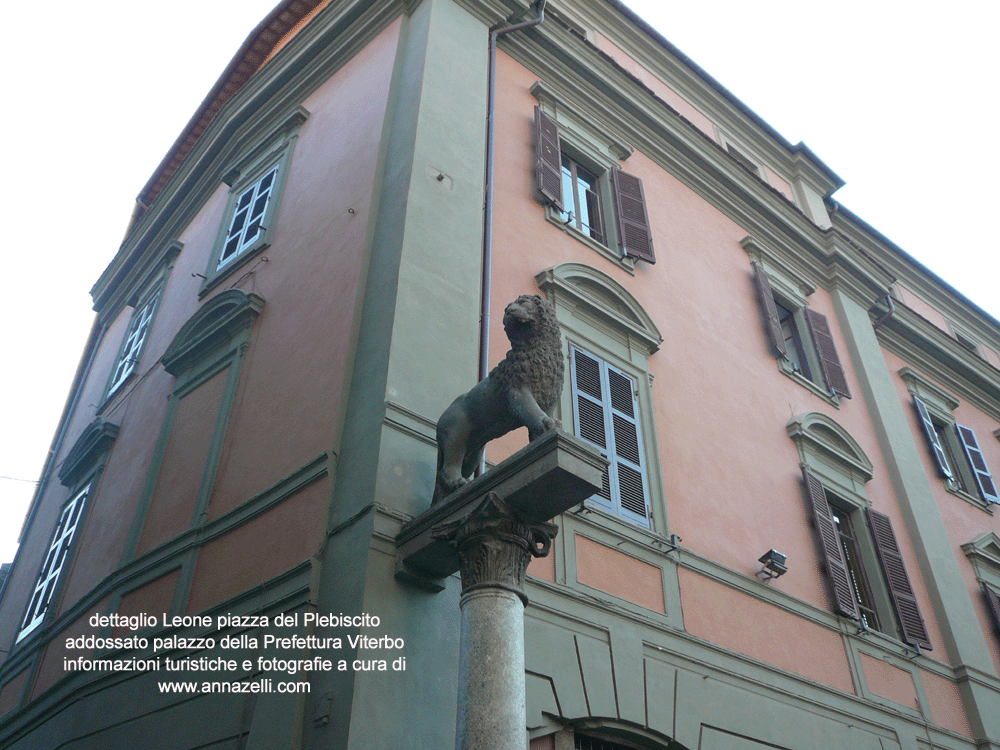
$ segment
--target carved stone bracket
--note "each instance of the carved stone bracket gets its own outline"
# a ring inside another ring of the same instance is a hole
[[[549,553],[552,541],[559,531],[555,524],[529,519],[508,504],[495,492],[489,492],[475,508],[464,518],[435,527],[430,533],[434,539],[448,542],[454,546],[459,556],[463,596],[475,590],[487,588],[501,588],[515,593],[526,607],[528,602],[524,589],[526,570],[532,557],[544,557]]]

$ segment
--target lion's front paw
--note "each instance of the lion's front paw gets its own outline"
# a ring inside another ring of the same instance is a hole
[[[551,417],[546,416],[542,421],[542,426],[543,432],[548,432],[559,427],[558,421]]]

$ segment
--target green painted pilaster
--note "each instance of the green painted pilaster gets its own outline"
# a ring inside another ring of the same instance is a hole
[[[832,296],[854,369],[861,384],[864,400],[871,417],[892,484],[906,523],[908,533],[933,605],[936,619],[941,629],[947,654],[960,673],[968,671],[970,676],[960,682],[966,710],[973,730],[978,738],[1000,739],[1000,694],[976,677],[976,673],[995,678],[993,662],[941,515],[933,494],[914,438],[866,309],[841,289],[835,287]]]
[[[400,589],[393,577],[393,558],[373,549],[387,544],[376,536],[375,503],[414,515],[427,508],[432,493],[435,456],[432,424],[448,403],[475,383],[477,373],[488,27],[451,0],[422,0],[403,18],[382,137],[369,230],[363,298],[359,300],[355,351],[337,458],[336,478],[317,600],[319,612],[378,615],[386,625],[377,633],[405,638],[413,669],[405,675],[319,675],[304,717],[304,748],[376,748],[384,737],[438,738],[434,746],[445,747],[455,739],[455,696],[436,694],[454,687],[446,665],[434,664],[440,674],[429,691],[426,682],[435,671],[421,669],[421,658],[441,659],[458,647],[448,623],[458,622],[457,593],[450,590],[442,595]],[[352,705],[378,694],[382,700],[369,700],[372,712],[352,714]],[[321,699],[329,717],[320,725],[314,721],[315,707]],[[391,714],[378,711],[383,704],[395,707]],[[387,421],[387,401],[395,405]],[[412,426],[400,429],[399,418]]]

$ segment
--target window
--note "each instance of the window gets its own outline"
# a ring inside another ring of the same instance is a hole
[[[760,170],[756,163],[748,156],[731,144],[727,142],[726,147],[727,152],[742,166],[755,176],[760,176]]]
[[[807,465],[802,467],[807,494],[837,613],[858,621],[866,628],[895,636],[896,626],[892,619],[893,612],[897,618],[899,635],[904,642],[927,649],[931,648],[889,517],[869,507],[862,509],[828,491]],[[884,590],[888,593],[892,611],[886,605]],[[865,533],[862,515],[867,522],[870,539]],[[879,567],[883,578],[874,575]],[[873,546],[875,555],[870,554]]]
[[[134,312],[124,343],[107,389],[107,396],[111,397],[129,378],[137,367],[160,294],[161,289],[157,288],[146,302]]]
[[[222,180],[231,187],[223,221],[205,273],[206,278],[202,290],[203,295],[224,276],[260,253],[271,244],[282,192],[290,169],[291,154],[298,135],[298,131],[310,113],[300,106],[294,109],[261,138],[259,144],[243,154]]]
[[[882,627],[876,609],[875,600],[865,570],[858,534],[855,530],[850,506],[827,494],[834,525],[837,532],[841,549],[843,553],[850,585],[862,621],[868,627],[881,631]]]
[[[949,489],[987,504],[1000,503],[1000,496],[974,431],[970,428],[955,422],[951,412],[959,405],[958,401],[909,368],[903,368],[900,373],[910,390],[916,412],[938,473],[945,482]]]
[[[564,153],[561,160],[562,166],[562,184],[563,208],[561,212],[567,221],[572,223],[580,231],[588,235],[605,246],[607,241],[603,231],[603,221],[601,217],[601,199],[598,178],[591,172]]]
[[[242,364],[249,346],[252,324],[265,305],[262,297],[236,289],[229,289],[214,296],[202,305],[179,330],[161,358],[164,370],[176,378],[156,449],[131,535],[133,547],[126,553],[127,559],[144,553],[173,538],[206,518]]]
[[[985,532],[973,540],[962,545],[962,549],[974,569],[976,578],[980,582],[985,607],[989,620],[996,637],[1000,639],[1000,536],[992,532]]]
[[[986,582],[982,582],[984,595],[994,626],[996,634],[1000,637],[1000,589],[995,588]]]
[[[646,485],[641,431],[639,425],[635,383],[627,374],[577,347],[571,346],[571,375],[575,434],[599,449],[610,462],[602,479],[603,489],[591,499],[593,503],[639,525],[649,527],[648,491]]]
[[[68,558],[90,490],[90,484],[75,493],[62,509],[50,546],[44,560],[26,612],[20,626],[17,641],[21,640],[35,630],[43,621],[53,601],[56,588]]]
[[[873,477],[873,465],[854,438],[830,417],[817,411],[792,418],[787,426],[788,433],[797,446],[807,502],[816,532],[820,555],[828,576],[836,613],[860,622],[867,628],[892,636],[898,635],[905,643],[931,648],[890,520],[886,515],[875,510],[864,493],[864,485]]]
[[[564,390],[559,413],[565,427],[598,449],[610,460],[601,492],[588,500],[588,505],[663,535],[669,533],[665,507],[657,499],[663,497],[648,362],[663,340],[654,323],[636,299],[617,282],[596,269],[580,263],[564,263],[535,275],[539,286],[554,305],[566,345],[570,386]]]
[[[249,187],[242,191],[236,199],[233,216],[224,240],[221,254],[218,263],[220,269],[253,246],[265,233],[265,217],[270,218],[267,212],[271,201],[279,168],[276,164]]]
[[[601,148],[587,148],[587,137],[578,135],[575,144],[571,135],[564,144],[560,124],[535,106],[536,186],[541,199],[552,209],[551,218],[576,236],[594,241],[592,247],[615,260],[626,258],[656,263],[642,182],[639,178],[624,172],[605,158],[603,163],[599,155]],[[563,117],[567,122],[562,128],[569,131],[568,117]]]
[[[764,316],[768,339],[783,371],[816,387],[819,393],[831,398],[851,396],[845,373],[841,364],[826,317],[802,303],[798,303],[792,293],[782,294],[773,289],[770,277],[757,262],[752,262],[755,285]]]

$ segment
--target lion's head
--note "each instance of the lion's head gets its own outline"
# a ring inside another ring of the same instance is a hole
[[[546,340],[558,340],[559,332],[554,309],[550,302],[539,295],[521,295],[505,308],[503,323],[505,331],[513,347],[519,348]]]

